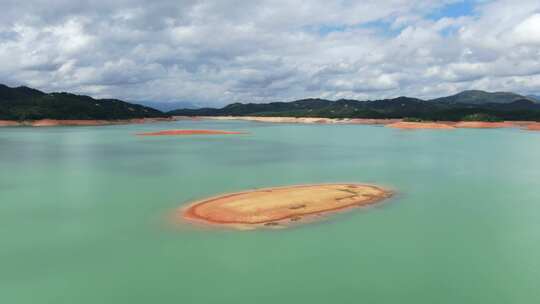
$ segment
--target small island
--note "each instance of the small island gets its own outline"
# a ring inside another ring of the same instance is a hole
[[[374,185],[356,184],[322,184],[320,185],[300,185],[256,190],[222,195],[195,202],[180,210],[178,214],[178,218],[196,223],[224,226],[237,229],[251,229],[265,227],[286,227],[294,223],[313,219],[319,216],[336,212],[373,204],[390,197],[392,192]]]

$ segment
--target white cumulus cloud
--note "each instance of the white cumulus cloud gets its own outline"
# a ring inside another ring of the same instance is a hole
[[[256,1],[238,0],[224,1],[158,0],[150,2],[142,0],[94,1],[60,0],[0,0],[3,13],[0,22],[0,83],[33,86],[46,91],[64,90],[101,97],[113,97],[136,101],[188,101],[201,105],[219,106],[232,102],[260,102],[310,97],[375,99],[405,95],[428,98],[453,93],[465,89],[508,90],[523,93],[538,93],[540,89],[540,3],[536,0],[501,0],[485,1],[465,0],[472,3],[473,9],[460,15],[444,14],[446,5],[460,5],[464,0],[395,0],[336,1],[266,0]]]

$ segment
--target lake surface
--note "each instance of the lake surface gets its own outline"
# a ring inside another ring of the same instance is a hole
[[[346,125],[295,125],[234,121],[180,121],[157,124],[95,127],[0,128],[0,304],[59,303],[259,303],[452,303],[540,303],[540,134],[515,129],[432,131],[428,130],[406,131],[376,126]],[[194,200],[223,193],[273,186],[334,182],[372,183],[395,189],[397,196],[379,205],[331,216],[322,221],[288,229],[244,231],[205,229],[184,225],[173,226],[168,219],[175,209]],[[178,128],[248,131],[250,135],[229,135],[178,137],[137,137],[135,133]]]

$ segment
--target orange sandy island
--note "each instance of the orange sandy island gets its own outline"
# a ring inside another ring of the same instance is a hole
[[[355,184],[323,184],[321,185],[303,185],[256,190],[223,195],[192,203],[186,208],[179,210],[177,217],[190,222],[224,226],[237,229],[250,229],[262,227],[285,227],[289,224],[303,220],[308,220],[321,215],[376,203],[391,196],[392,192],[373,185]]]
[[[151,132],[143,133],[139,133],[136,135],[145,136],[158,136],[179,135],[220,135],[243,134],[247,134],[243,132],[237,132],[217,130],[165,130],[163,131]]]

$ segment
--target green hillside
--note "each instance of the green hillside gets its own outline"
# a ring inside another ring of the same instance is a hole
[[[9,120],[18,120],[57,119],[64,120],[69,119],[92,120],[108,120],[159,117],[168,116],[160,111],[151,108],[114,99],[95,99],[88,96],[65,93],[46,93],[27,87],[22,87],[12,88],[0,84],[0,119]]]
[[[221,108],[183,109],[167,112],[171,115],[186,116],[284,116],[307,117],[348,118],[403,118],[423,120],[445,120],[454,121],[475,119],[480,120],[540,120],[540,104],[519,95],[511,93],[492,93],[477,91],[467,91],[453,96],[431,100],[423,100],[415,98],[401,97],[390,99],[362,101],[345,99],[334,101],[322,99],[306,99],[289,102],[255,103],[234,103]]]

